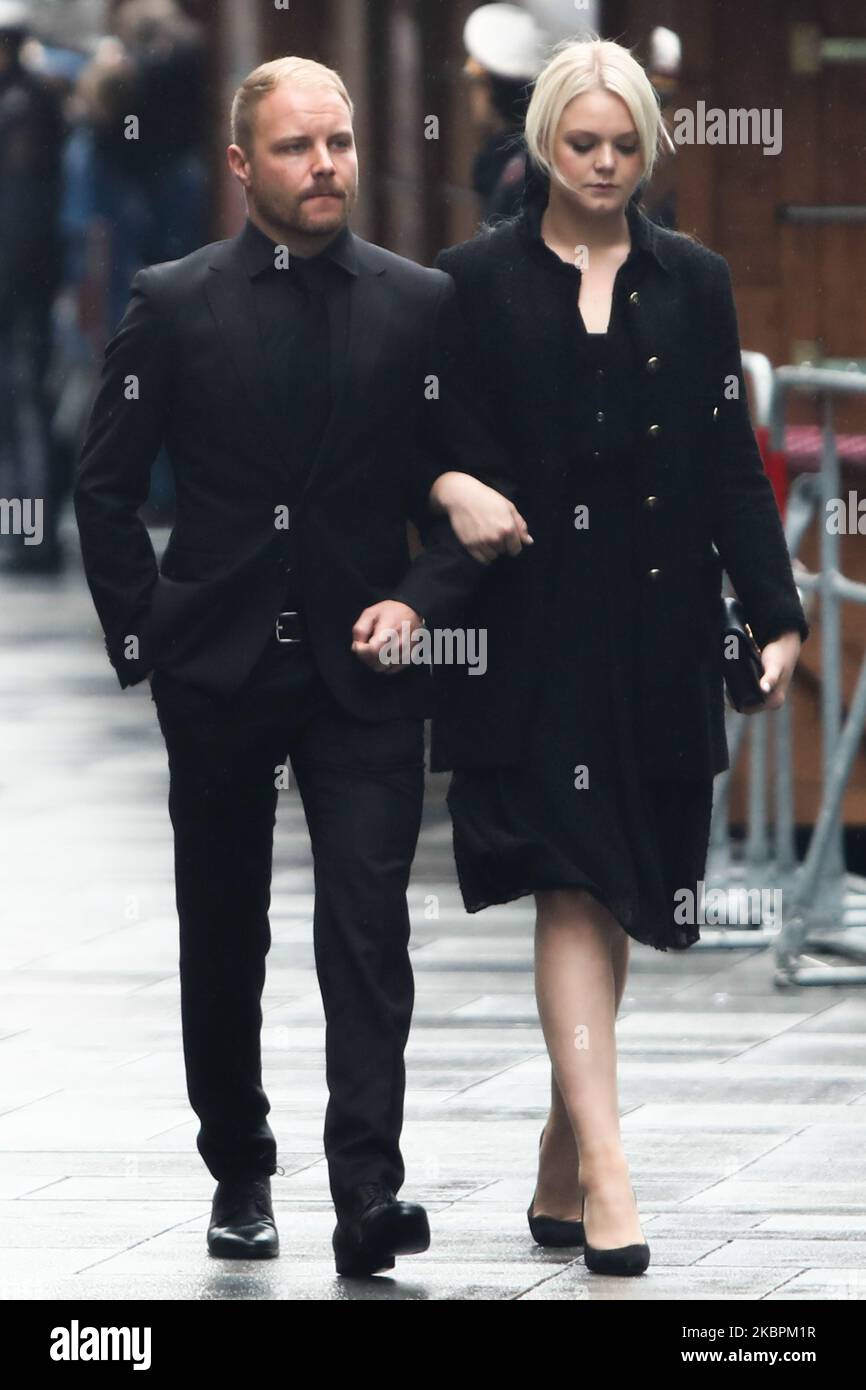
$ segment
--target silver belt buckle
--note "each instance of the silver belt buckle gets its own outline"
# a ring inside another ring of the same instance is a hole
[[[281,636],[281,625],[284,618],[292,616],[299,617],[299,612],[291,610],[286,610],[277,615],[275,625],[275,629],[277,641],[283,644],[296,644],[302,641],[299,637],[294,638]]]

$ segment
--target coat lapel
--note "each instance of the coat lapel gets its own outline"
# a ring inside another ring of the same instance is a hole
[[[625,324],[634,344],[638,362],[637,384],[642,404],[649,410],[655,405],[656,413],[678,398],[674,385],[682,368],[683,345],[688,341],[687,309],[680,284],[656,265],[649,264],[636,287],[637,299],[634,303],[627,293],[623,307]],[[646,365],[653,358],[657,359],[657,369],[653,372]]]

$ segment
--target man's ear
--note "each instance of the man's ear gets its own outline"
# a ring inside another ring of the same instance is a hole
[[[248,160],[246,152],[239,146],[231,143],[226,150],[228,164],[232,172],[246,188],[250,182],[250,176],[248,170]]]

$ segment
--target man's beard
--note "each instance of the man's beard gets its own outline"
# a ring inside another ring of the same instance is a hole
[[[349,217],[356,197],[347,191],[336,195],[334,203],[334,212],[339,214],[339,220],[326,225],[309,222],[304,216],[304,206],[307,199],[289,202],[278,197],[270,198],[259,190],[255,196],[255,203],[260,212],[273,226],[294,237],[307,237],[316,240],[332,236],[340,230]],[[323,190],[328,193],[334,190]]]

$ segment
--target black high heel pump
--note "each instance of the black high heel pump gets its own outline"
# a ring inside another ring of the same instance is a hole
[[[555,1218],[545,1215],[534,1215],[535,1192],[527,1212],[529,1227],[534,1240],[541,1246],[554,1247],[580,1246],[584,1244],[584,1228],[582,1220],[568,1220]],[[541,1134],[539,1145],[540,1149],[546,1127]]]
[[[647,1243],[637,1243],[625,1246],[606,1249],[594,1247],[584,1241],[584,1258],[586,1267],[593,1272],[604,1275],[631,1276],[643,1274],[650,1262],[650,1250]],[[583,1195],[581,1209],[581,1220],[583,1220],[585,1205],[585,1194]]]

